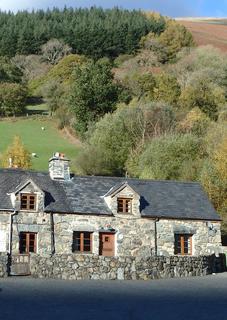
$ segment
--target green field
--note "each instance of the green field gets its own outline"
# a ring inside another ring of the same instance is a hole
[[[17,135],[21,136],[22,141],[30,153],[36,153],[38,157],[31,160],[33,164],[32,169],[37,170],[48,171],[48,160],[54,152],[63,152],[68,158],[72,160],[71,167],[74,172],[76,168],[74,164],[73,164],[79,150],[79,147],[69,142],[57,129],[54,121],[46,117],[35,118],[29,117],[29,119],[12,119],[0,121],[0,153],[4,152],[7,148],[12,142],[14,136]],[[41,130],[43,126],[46,130]]]

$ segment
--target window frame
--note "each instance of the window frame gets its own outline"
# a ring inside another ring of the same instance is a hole
[[[23,211],[37,211],[37,194],[33,193],[20,193],[20,210]],[[22,200],[23,202],[23,197],[26,197],[26,207],[23,207]],[[33,207],[32,209],[33,205],[31,205],[31,198],[34,198],[34,209]]]
[[[174,254],[177,255],[188,256],[192,256],[192,240],[193,234],[187,233],[175,233],[174,236]],[[187,240],[187,246],[188,250],[187,251],[189,252],[185,252],[185,244]],[[178,245],[179,241],[180,243],[180,247]],[[180,252],[179,253],[179,248],[180,248]]]
[[[38,238],[38,234],[35,232],[27,232],[22,231],[19,235],[19,254],[28,254],[32,253],[36,254],[38,251],[38,241],[37,243]],[[30,253],[30,246],[31,240],[30,236],[33,235],[34,235],[34,251],[31,251]],[[22,235],[25,235],[25,247],[26,251],[24,252],[22,252],[22,244],[23,238],[22,240]]]
[[[93,232],[89,231],[73,231],[72,251],[74,253],[89,254],[93,253]],[[84,237],[84,236],[86,233],[90,235],[89,236],[90,244],[89,242],[90,249],[89,251],[85,251],[84,248],[85,244],[84,241],[89,239]],[[79,250],[76,249],[76,240],[79,239]],[[79,234],[79,237],[76,236]]]
[[[118,197],[117,200],[117,213],[127,214],[131,214],[132,212],[132,200],[134,199],[127,197]],[[122,207],[122,211],[120,210],[119,209],[120,206]],[[119,206],[120,202],[122,202],[122,204],[120,205]]]

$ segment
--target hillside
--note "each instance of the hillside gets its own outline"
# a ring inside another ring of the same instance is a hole
[[[27,149],[32,153],[36,153],[38,155],[32,159],[32,169],[36,170],[47,171],[48,169],[48,161],[54,152],[58,151],[66,154],[68,158],[72,160],[72,171],[76,169],[73,163],[78,153],[79,147],[77,146],[62,134],[56,127],[55,121],[50,119],[46,117],[34,118],[28,118],[30,119],[22,118],[4,120],[0,121],[0,136],[5,138],[1,140],[0,149],[0,153],[6,150],[6,148],[12,143],[14,135],[19,135]]]
[[[226,206],[227,174],[227,87],[226,74],[227,28],[225,20],[187,21],[180,22],[149,12],[131,12],[118,9],[107,10],[93,9],[77,11],[24,12],[20,14],[0,14],[0,33],[4,34],[0,46],[0,115],[3,119],[0,123],[0,152],[4,151],[11,142],[14,135],[18,134],[30,153],[36,153],[38,158],[33,158],[33,169],[46,170],[48,159],[55,151],[63,152],[76,163],[71,165],[76,173],[89,175],[122,176],[151,179],[189,181],[199,181],[207,192],[217,211],[225,218],[227,214]],[[60,129],[69,130],[73,135],[63,135]],[[79,145],[75,137],[79,137],[84,145]],[[16,25],[17,27],[14,34],[10,30]],[[227,235],[227,225],[223,224]],[[203,44],[214,44],[207,47]],[[45,21],[44,28],[40,28]]]
[[[225,52],[227,52],[227,19],[207,19],[203,20],[197,19],[188,19],[184,20],[178,20],[178,22],[184,25],[193,35],[195,41],[197,45],[213,45],[213,46],[218,48]]]

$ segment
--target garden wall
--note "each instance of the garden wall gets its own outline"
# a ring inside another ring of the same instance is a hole
[[[146,258],[124,257],[108,257],[89,255],[63,254],[65,255],[42,256],[36,255],[32,255],[30,261],[32,277],[43,278],[68,279],[73,280],[87,279],[130,280],[142,280],[157,279],[179,277],[200,276],[210,274],[214,272],[220,272],[225,271],[225,264],[223,254],[216,258],[215,255],[210,256],[192,257],[180,257],[176,256],[168,257],[150,257]]]
[[[7,277],[8,273],[8,256],[5,254],[1,254],[0,252],[0,278],[2,278]]]

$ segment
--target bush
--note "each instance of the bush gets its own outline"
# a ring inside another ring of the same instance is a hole
[[[3,116],[15,116],[24,114],[26,109],[25,108],[27,96],[27,91],[25,87],[19,84],[13,83],[0,83],[0,114]]]

